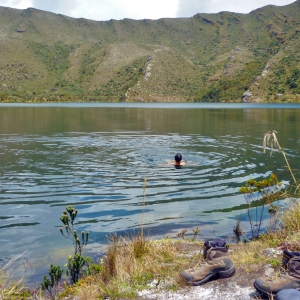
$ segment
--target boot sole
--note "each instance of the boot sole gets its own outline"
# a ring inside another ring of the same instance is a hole
[[[280,291],[276,292],[268,292],[261,289],[254,283],[253,284],[253,285],[258,292],[265,296],[270,297],[274,296]],[[298,288],[292,288],[297,290],[300,291],[300,287]]]
[[[267,297],[271,297],[277,294],[278,293],[270,293],[261,289],[254,283],[253,284],[254,288],[261,294],[267,296]]]
[[[235,273],[235,267],[233,266],[229,269],[224,271],[220,271],[216,273],[210,275],[201,280],[195,281],[190,281],[186,283],[190,285],[193,286],[198,286],[203,284],[215,278],[215,279],[222,278],[227,278],[232,277]]]

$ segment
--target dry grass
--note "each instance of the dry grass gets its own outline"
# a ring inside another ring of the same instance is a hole
[[[241,267],[245,269],[247,271],[256,271],[260,268],[265,264],[269,262],[269,258],[265,256],[262,252],[262,250],[263,250],[270,247],[270,242],[267,240],[256,240],[258,241],[254,241],[247,244],[240,244],[239,247],[231,252],[231,257],[234,263],[237,267]]]
[[[167,276],[167,267],[165,267],[168,263],[172,262],[176,259],[177,251],[176,243],[160,241],[151,241],[144,238],[140,235],[137,236],[130,238],[120,238],[117,243],[113,244],[109,249],[107,255],[107,263],[105,267],[106,278],[108,279],[113,275],[115,280],[122,282],[133,282],[138,281],[143,278],[148,278],[159,274],[160,278]]]
[[[26,260],[20,260],[21,256],[26,252],[23,253],[18,255],[14,257],[6,264],[0,269],[0,300],[4,300],[9,299],[14,295],[19,294],[23,289],[22,283],[23,281],[23,277],[18,281],[17,282],[13,281],[13,279],[14,271],[22,265],[26,268],[26,264],[27,264]]]
[[[78,291],[77,296],[79,300],[94,300],[99,299],[98,297],[100,290],[99,286],[95,284],[92,284],[84,286]]]
[[[82,298],[84,294],[90,294],[90,299],[94,299],[93,297],[103,298],[109,296],[112,300],[120,297],[129,298],[135,298],[137,291],[146,288],[149,283],[155,279],[159,282],[167,282],[170,288],[175,289],[182,285],[179,277],[179,273],[190,261],[196,258],[192,256],[186,258],[179,249],[178,245],[182,241],[174,241],[169,239],[156,241],[143,238],[140,234],[136,236],[126,237],[112,237],[113,243],[109,246],[106,257],[100,263],[102,271],[94,276],[87,277],[80,281],[79,285],[71,289],[70,292],[76,294],[81,299],[86,299],[88,298]]]
[[[272,244],[280,247],[284,249],[288,249],[296,251],[300,251],[300,203],[294,199],[290,201],[288,206],[285,210],[281,212],[278,218],[277,226],[276,226],[266,235],[261,238],[264,240],[268,240],[272,242]]]

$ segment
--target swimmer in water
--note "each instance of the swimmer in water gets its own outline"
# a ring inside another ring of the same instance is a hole
[[[182,160],[182,155],[179,153],[177,153],[174,158],[174,160],[167,160],[167,164],[165,165],[159,165],[162,166],[174,166],[176,168],[180,168],[185,164],[187,163]]]
[[[178,169],[182,168],[182,166],[187,164],[190,165],[197,165],[194,163],[189,163],[191,162],[186,163],[186,162],[182,160],[182,155],[179,153],[177,153],[174,158],[174,160],[167,160],[167,164],[161,164],[158,166],[164,167],[169,166],[173,166]]]
[[[174,166],[177,167],[184,165],[185,163],[186,162],[182,161],[182,155],[179,153],[177,153],[174,158],[175,161]]]

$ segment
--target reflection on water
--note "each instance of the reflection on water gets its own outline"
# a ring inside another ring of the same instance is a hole
[[[27,250],[27,256],[35,268],[33,272],[45,272],[51,262],[65,263],[65,255],[66,242],[59,233],[60,215],[67,205],[73,205],[79,209],[77,229],[90,231],[90,251],[96,256],[104,250],[100,245],[107,243],[107,236],[114,232],[123,233],[138,229],[142,221],[143,197],[143,181],[147,179],[145,217],[146,229],[149,235],[156,237],[169,236],[175,237],[181,229],[200,227],[201,238],[216,236],[231,236],[237,218],[241,215],[243,228],[248,229],[245,200],[237,191],[249,178],[261,178],[275,172],[281,180],[290,180],[288,172],[283,172],[284,161],[280,153],[276,153],[271,157],[262,153],[262,138],[265,131],[277,129],[280,144],[284,147],[291,165],[295,168],[299,168],[299,134],[300,110],[296,108],[237,108],[233,109],[179,107],[175,109],[148,107],[5,107],[0,107],[0,159],[1,166],[0,205],[0,259],[8,259],[13,255]],[[190,163],[177,170],[172,166],[163,166],[178,152],[182,153],[184,160]]]

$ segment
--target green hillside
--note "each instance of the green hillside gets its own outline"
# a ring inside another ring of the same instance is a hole
[[[85,19],[76,19],[31,8],[22,10],[0,7],[0,98],[1,102],[62,101],[96,101],[163,102],[193,101],[206,102],[283,102],[300,102],[300,0],[289,5],[280,7],[270,5],[246,14],[223,12],[216,14],[196,14],[190,18],[182,18],[151,20],[136,20],[126,19],[118,21],[114,20],[97,22]]]

